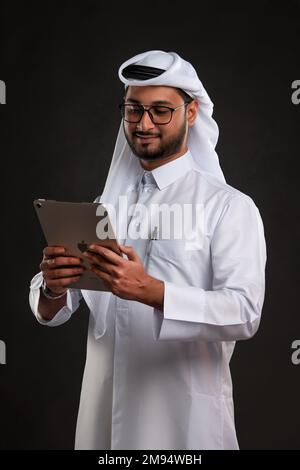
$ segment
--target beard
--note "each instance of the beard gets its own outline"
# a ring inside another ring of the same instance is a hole
[[[153,161],[166,158],[180,151],[184,141],[187,132],[185,120],[175,136],[171,136],[167,138],[162,142],[160,134],[138,131],[133,132],[130,134],[128,134],[125,129],[124,122],[123,125],[124,133],[128,144],[135,155],[140,159],[147,161]],[[136,134],[147,136],[148,135],[153,135],[158,136],[157,139],[158,143],[155,148],[151,149],[151,145],[146,142],[144,143],[136,141]]]

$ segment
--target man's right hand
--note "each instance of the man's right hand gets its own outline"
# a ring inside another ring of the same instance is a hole
[[[53,293],[58,295],[67,292],[68,286],[72,283],[78,281],[85,269],[83,262],[79,257],[69,255],[64,247],[58,246],[47,246],[43,251],[43,259],[40,265],[40,268],[44,279],[47,286]]]

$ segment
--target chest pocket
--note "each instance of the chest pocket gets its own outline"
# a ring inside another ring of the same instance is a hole
[[[157,257],[164,259],[166,261],[172,261],[180,260],[189,259],[191,255],[191,251],[187,249],[187,245],[185,240],[150,240],[148,248],[148,257],[149,259]]]
[[[191,268],[191,253],[186,249],[185,240],[150,240],[148,248],[148,254],[146,260],[146,270],[149,275],[165,281],[174,282],[182,285],[187,284],[188,280],[187,274]]]
[[[209,251],[205,251],[191,244],[185,240],[150,240],[148,247],[148,251],[146,259],[145,269],[149,275],[161,280],[176,283],[180,285],[200,286],[205,287],[206,283],[205,279],[209,276]]]

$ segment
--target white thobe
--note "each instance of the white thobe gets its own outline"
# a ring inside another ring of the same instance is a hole
[[[103,299],[100,292],[69,290],[66,304],[49,323],[43,320],[38,312],[39,290],[42,279],[41,272],[31,281],[30,300],[31,307],[40,323],[55,326],[66,322],[78,307],[82,295],[90,309],[86,363],[83,379],[76,434],[75,449],[238,449],[235,428],[231,378],[229,364],[236,340],[251,338],[258,329],[264,299],[266,251],[263,226],[258,209],[251,198],[238,190],[202,172],[196,166],[189,151],[184,156],[146,173],[142,169],[136,187],[127,188],[131,198],[145,204],[158,203],[198,204],[203,206],[204,221],[199,242],[192,243],[186,240],[167,240],[159,238],[150,240],[127,240],[137,251],[150,275],[163,281],[165,286],[163,312],[136,301],[125,300],[106,292]],[[130,224],[139,224],[138,215],[133,215]],[[143,185],[145,177],[150,184]]]

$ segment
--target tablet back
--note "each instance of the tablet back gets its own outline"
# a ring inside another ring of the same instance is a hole
[[[89,245],[93,243],[109,247],[118,253],[118,244],[109,218],[104,206],[100,203],[86,202],[81,203],[75,202],[65,202],[52,200],[38,199],[34,201],[34,206],[44,234],[48,246],[62,246],[66,248],[68,255],[74,255],[79,257],[84,260],[84,265],[88,268],[88,263],[82,255]],[[107,291],[108,290],[104,283],[95,274],[87,269],[82,275],[80,280],[68,287],[81,289]]]

